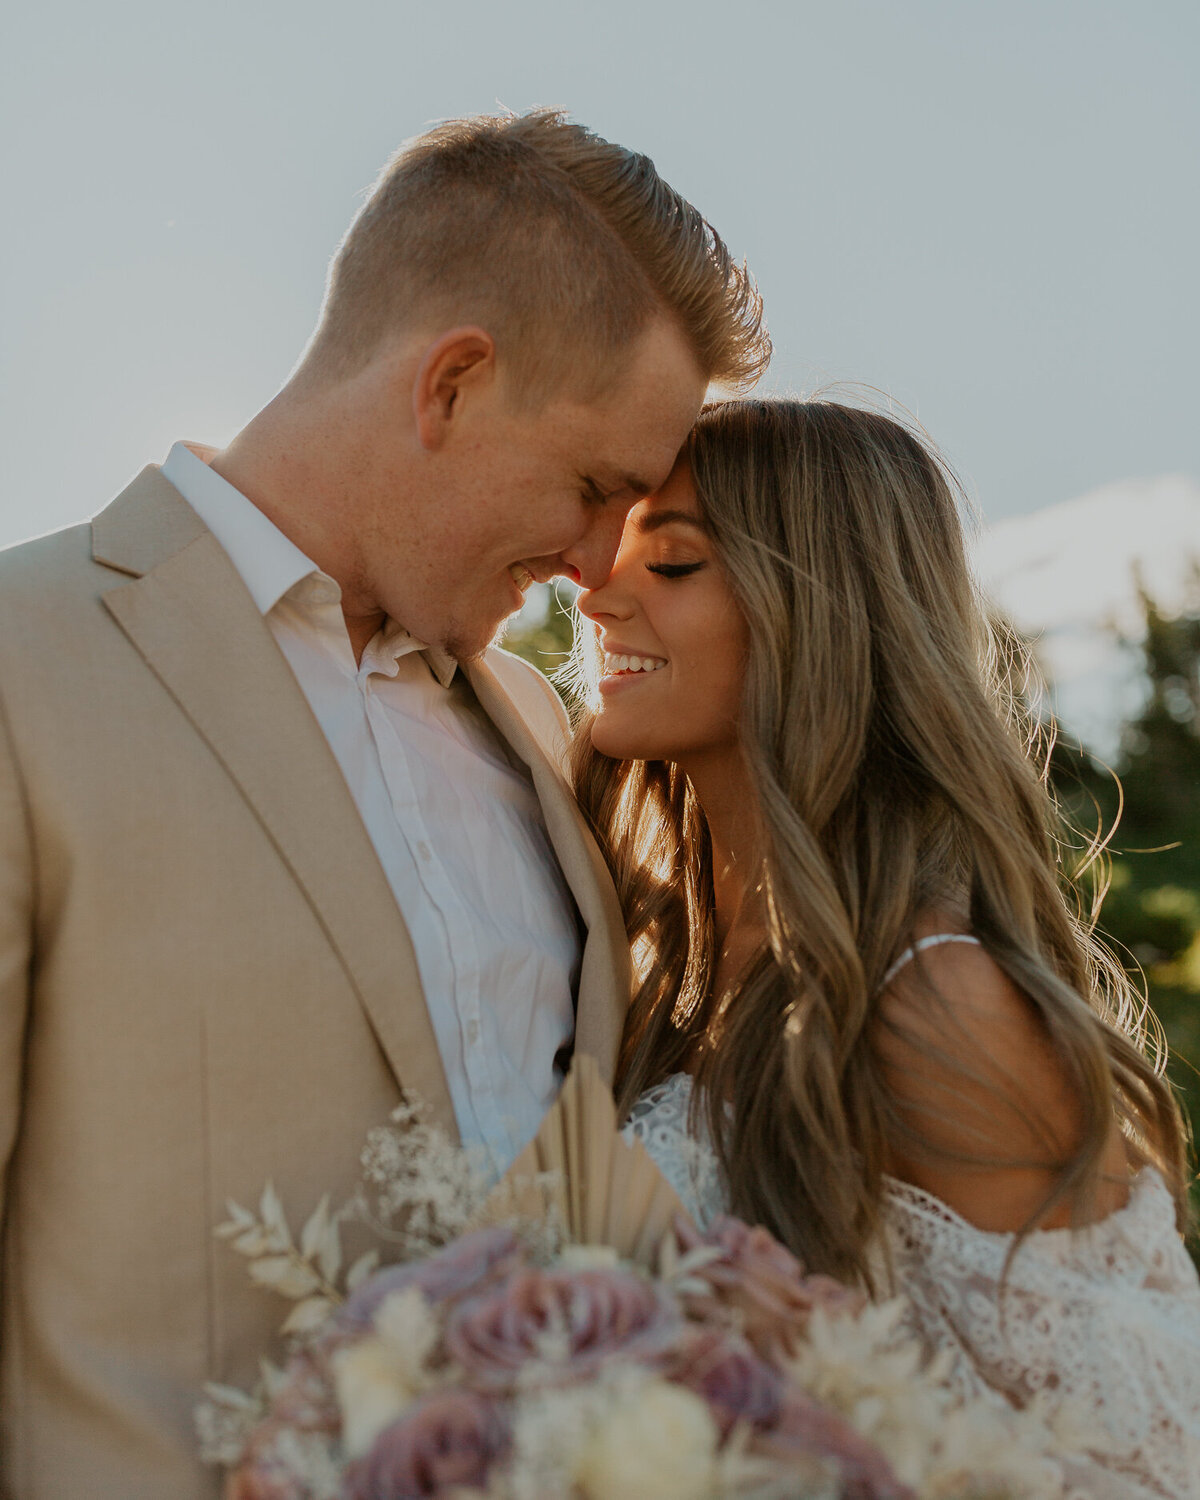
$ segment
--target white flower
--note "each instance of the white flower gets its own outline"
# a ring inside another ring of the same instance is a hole
[[[387,1295],[375,1311],[373,1322],[376,1333],[387,1344],[398,1367],[414,1387],[419,1389],[423,1384],[425,1362],[439,1342],[440,1334],[437,1321],[422,1291],[414,1285]]]
[[[337,1351],[332,1358],[335,1390],[343,1421],[343,1443],[349,1459],[367,1453],[382,1430],[399,1418],[426,1384],[424,1362],[439,1338],[436,1323],[421,1292],[413,1286],[387,1296],[374,1315],[375,1334]]]
[[[789,1364],[788,1374],[804,1389],[839,1412],[886,1456],[898,1478],[929,1500],[960,1500],[964,1494],[1002,1494],[1023,1500],[1048,1500],[1061,1494],[1062,1475],[1052,1456],[1058,1445],[1040,1410],[1014,1411],[1002,1397],[992,1394],[966,1399],[951,1389],[949,1355],[925,1362],[922,1347],[906,1325],[906,1304],[899,1300],[864,1308],[854,1316],[829,1317],[818,1308],[809,1320],[808,1337]]]
[[[407,1409],[415,1393],[398,1369],[391,1348],[381,1339],[368,1337],[335,1353],[332,1360],[335,1390],[342,1417],[343,1444],[349,1459],[368,1453],[377,1436]]]
[[[619,1254],[615,1248],[606,1245],[573,1243],[562,1246],[556,1262],[558,1268],[574,1272],[578,1271],[598,1269],[615,1269],[621,1264]]]
[[[700,1500],[711,1491],[718,1437],[716,1426],[704,1402],[688,1390],[656,1380],[635,1383],[617,1391],[581,1445],[577,1460],[576,1481],[587,1500]]]

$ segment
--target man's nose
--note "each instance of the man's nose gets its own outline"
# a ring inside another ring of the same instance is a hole
[[[559,555],[565,566],[573,571],[575,579],[584,589],[593,590],[600,587],[609,577],[618,552],[627,512],[611,503],[599,514],[580,540]]]

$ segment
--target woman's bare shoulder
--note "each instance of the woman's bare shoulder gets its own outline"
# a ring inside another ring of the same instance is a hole
[[[916,953],[896,974],[878,1000],[875,1046],[886,1065],[897,1070],[901,1094],[923,1097],[928,1086],[942,1084],[947,1068],[991,1082],[1009,1081],[1018,1093],[1052,1104],[1072,1087],[1067,1063],[1058,1056],[1035,1006],[980,944],[941,943]]]
[[[933,1193],[979,1227],[1003,1231],[1020,1228],[1044,1201],[1061,1167],[1078,1149],[1082,1132],[1079,1090],[1072,1066],[1056,1047],[1035,1004],[981,945],[956,942],[927,947],[901,968],[879,998],[872,1040],[897,1116],[889,1145],[891,1173]]]

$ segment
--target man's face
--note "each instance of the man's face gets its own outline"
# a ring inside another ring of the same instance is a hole
[[[376,592],[382,605],[420,639],[467,658],[488,646],[506,618],[520,608],[527,584],[562,574],[587,587],[599,587],[611,570],[627,512],[642,495],[657,490],[666,479],[703,400],[705,380],[683,336],[665,320],[652,324],[637,340],[626,368],[603,396],[591,401],[552,396],[539,408],[525,412],[509,399],[500,376],[481,392],[470,393],[450,440],[429,460],[419,517],[410,517],[404,538],[379,535],[378,560],[403,547],[405,577],[398,583],[376,575]]]

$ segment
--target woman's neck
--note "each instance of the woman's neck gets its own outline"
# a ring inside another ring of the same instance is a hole
[[[766,926],[761,885],[762,843],[750,773],[740,750],[714,755],[684,767],[705,815],[711,840],[715,922],[718,950],[742,944],[749,935],[765,935]]]
[[[751,780],[741,751],[720,756],[714,755],[679,767],[686,772],[705,815],[710,835],[714,900],[714,967],[711,977],[711,996],[717,1006],[709,1012],[708,1037],[694,1036],[684,1066],[688,1072],[697,1072],[704,1052],[719,1030],[718,1018],[725,999],[768,942],[768,935],[761,877],[762,847]]]

